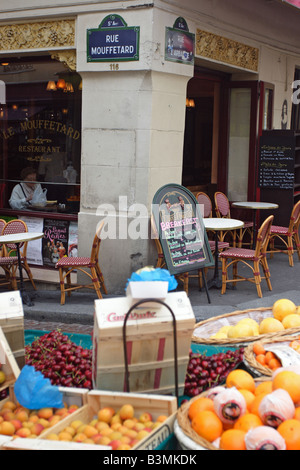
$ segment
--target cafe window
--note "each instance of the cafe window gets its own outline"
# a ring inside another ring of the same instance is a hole
[[[30,58],[24,57],[20,59],[0,58],[0,81],[5,82],[6,94],[6,104],[0,104],[0,162],[1,174],[0,189],[1,195],[0,204],[2,208],[10,208],[9,202],[13,188],[20,183],[22,171],[30,167],[35,170],[38,181],[46,192],[48,204],[55,204],[59,212],[75,213],[79,211],[80,187],[81,133],[81,78],[79,74],[70,71],[61,63],[48,57],[40,57],[36,56]]]

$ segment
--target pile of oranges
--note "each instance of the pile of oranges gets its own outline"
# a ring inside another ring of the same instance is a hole
[[[188,413],[192,429],[203,439],[217,448],[224,450],[300,450],[300,376],[295,372],[283,369],[274,373],[272,378],[256,383],[253,378],[247,371],[236,369],[229,373],[226,382],[226,387],[216,387],[204,395],[200,395],[189,404]],[[234,413],[230,414],[231,424],[218,412],[216,405],[216,397],[221,397],[225,390],[230,391],[231,389],[239,392],[244,398],[247,407],[239,416]],[[272,421],[272,427],[266,419],[268,413],[264,413],[262,405],[267,402],[266,398],[271,396],[279,392],[286,395],[290,401],[286,407],[286,418],[282,407],[286,404],[281,400],[270,408],[270,413],[277,416],[276,405],[281,419]],[[259,436],[260,442],[253,442],[253,430],[255,430],[255,435]],[[250,446],[250,437],[252,441]],[[223,392],[218,389],[222,388]]]
[[[259,342],[257,342],[253,344],[253,351],[256,360],[259,364],[272,370],[275,370],[281,367],[282,367],[281,361],[279,360],[273,352],[265,350],[264,346]]]

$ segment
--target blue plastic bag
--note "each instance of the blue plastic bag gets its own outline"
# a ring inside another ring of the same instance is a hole
[[[28,409],[57,408],[63,408],[64,406],[62,393],[59,391],[58,387],[52,385],[49,379],[45,378],[41,372],[34,370],[36,369],[32,366],[25,365],[15,383],[14,390],[15,395],[20,405]]]
[[[168,282],[168,291],[175,290],[178,284],[174,276],[170,275],[169,271],[165,269],[157,268],[156,269],[148,270],[141,270],[132,274],[130,279],[128,279],[128,282],[126,286],[127,287],[129,282],[134,281],[164,281]]]

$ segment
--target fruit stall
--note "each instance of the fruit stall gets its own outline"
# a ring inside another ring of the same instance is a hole
[[[192,307],[185,292],[169,292],[152,285],[151,298],[145,298],[146,284],[140,282],[140,289],[135,285],[130,286],[125,297],[96,300],[93,333],[89,348],[77,337],[60,331],[41,332],[26,343],[23,321],[17,292],[13,308],[7,302],[6,293],[0,308],[0,450],[97,450],[101,451],[144,450],[285,450],[300,449],[300,308],[287,299],[281,299],[268,308],[231,312],[196,324]],[[12,331],[16,331],[17,344],[15,343]]]

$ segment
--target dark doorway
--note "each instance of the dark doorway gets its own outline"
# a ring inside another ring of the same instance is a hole
[[[192,103],[195,106],[190,106],[190,100],[187,101],[186,114],[186,121],[183,158],[183,175],[182,180],[184,186],[190,186],[207,185],[211,183],[212,157],[213,118],[214,102],[213,97],[202,97],[194,98]]]

